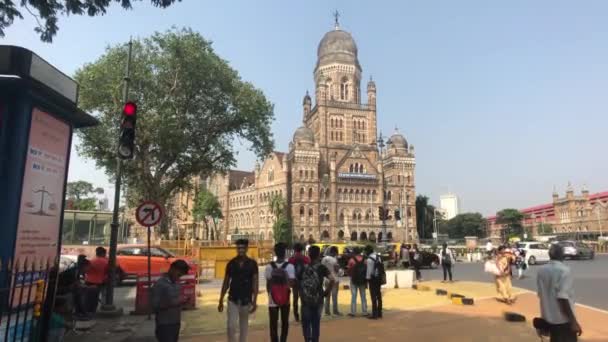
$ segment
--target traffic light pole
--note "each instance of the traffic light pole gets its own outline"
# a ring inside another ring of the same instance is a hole
[[[122,315],[122,308],[117,308],[114,304],[114,286],[116,282],[116,278],[117,274],[116,269],[116,259],[119,224],[120,195],[122,175],[122,159],[117,156],[117,164],[115,184],[114,204],[111,227],[108,267],[109,279],[106,290],[105,302],[101,309],[100,313],[111,316],[118,316]],[[130,75],[130,68],[132,53],[132,42],[130,39],[129,43],[128,56],[124,80],[123,99],[123,103],[128,102]]]
[[[382,225],[381,227],[382,231],[382,235],[381,244],[386,245],[388,241],[386,219],[387,219],[386,196],[386,186],[384,170],[384,153],[383,155],[384,141],[382,135],[382,133],[380,133],[377,141],[380,153],[381,173],[382,210],[383,214],[381,218],[382,220]]]

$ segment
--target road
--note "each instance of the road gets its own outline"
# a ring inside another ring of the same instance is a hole
[[[606,285],[608,284],[608,255],[596,255],[595,260],[574,260],[565,262],[571,267],[574,277],[574,286],[576,301],[579,303],[591,306],[605,310],[608,310],[608,298]],[[472,281],[493,282],[492,277],[483,271],[483,263],[457,263],[454,268],[453,273],[455,280],[465,280]],[[519,280],[514,278],[513,283],[514,286],[527,289],[532,291],[536,291],[536,274],[540,266],[530,266],[526,272],[526,278]],[[441,269],[434,270],[422,270],[422,275],[424,279],[433,280],[443,280],[443,274]]]
[[[573,270],[576,302],[605,310],[608,310],[608,297],[606,287],[608,283],[608,255],[597,255],[595,260],[573,261],[565,261]],[[484,282],[493,282],[493,278],[488,274],[483,272],[483,263],[457,263],[454,268],[453,272],[455,280],[479,281]],[[134,305],[136,288],[131,284],[127,284],[116,289],[116,304],[122,307],[127,311],[132,310]],[[512,285],[534,291],[536,291],[536,273],[540,266],[530,266],[526,272],[526,276],[523,280],[514,279]],[[425,280],[439,280],[443,279],[442,269],[431,270],[427,269],[422,269],[422,275]],[[218,289],[221,285],[221,280],[214,280],[201,283],[199,287],[203,292],[209,289]],[[263,288],[263,279],[260,279],[260,288]],[[348,279],[342,279],[341,283],[347,283]]]

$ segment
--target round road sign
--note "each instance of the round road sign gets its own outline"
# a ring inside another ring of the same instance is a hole
[[[136,210],[136,218],[137,222],[143,226],[149,227],[157,225],[160,221],[162,217],[163,213],[161,206],[157,203],[152,201],[145,201],[138,206]]]

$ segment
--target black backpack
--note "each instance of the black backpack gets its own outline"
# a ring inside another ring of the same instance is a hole
[[[306,265],[302,274],[302,278],[299,283],[300,297],[303,304],[311,306],[315,306],[322,302],[323,280],[318,272],[319,263],[315,265]]]
[[[367,275],[367,269],[365,259],[361,258],[361,261],[358,261],[357,258],[354,258],[355,262],[352,272],[352,281],[354,285],[359,285],[357,286],[365,285],[367,281],[366,277]]]
[[[294,266],[295,272],[295,276],[298,281],[301,281],[304,271],[306,265],[304,256],[295,256]]]
[[[385,285],[387,282],[386,273],[384,265],[379,256],[376,256],[376,260],[370,257],[374,262],[374,271],[372,274],[372,278],[373,278],[378,281],[381,285]]]

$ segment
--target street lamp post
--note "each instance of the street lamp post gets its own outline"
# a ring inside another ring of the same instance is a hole
[[[382,204],[383,215],[381,216],[382,222],[381,229],[382,227],[382,242],[384,245],[388,241],[387,236],[386,213],[386,193],[385,188],[386,188],[384,172],[384,153],[383,155],[385,145],[383,137],[381,131],[378,137],[377,142],[379,149],[379,153],[381,165],[381,184]]]
[[[601,220],[600,205],[596,206],[596,211],[598,223],[599,228],[600,236],[603,237],[602,227]]]

